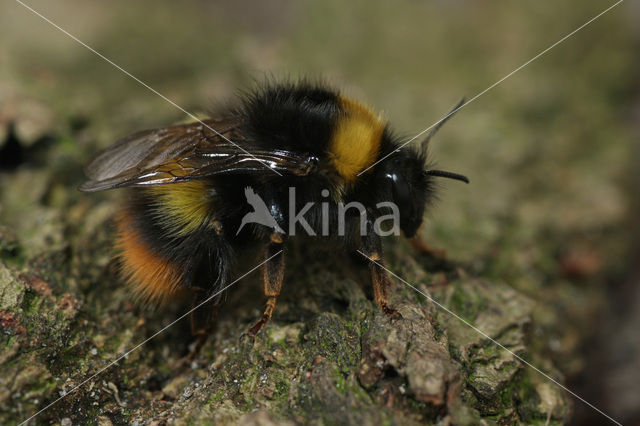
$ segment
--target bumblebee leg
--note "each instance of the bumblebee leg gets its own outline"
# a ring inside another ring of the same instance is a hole
[[[385,270],[379,265],[384,265],[379,253],[372,253],[367,256],[376,262],[371,261],[369,264],[369,269],[370,269],[375,300],[386,315],[391,318],[400,318],[401,316],[399,312],[388,305],[388,290],[390,286],[389,278]]]
[[[374,295],[374,299],[379,305],[383,312],[390,318],[400,318],[401,316],[399,312],[389,306],[388,301],[388,290],[390,286],[390,281],[387,273],[384,267],[384,263],[382,259],[382,246],[380,237],[374,233],[372,227],[370,227],[366,236],[363,237],[363,244],[362,251],[369,259],[369,266],[372,282]]]
[[[267,298],[265,310],[260,320],[244,334],[250,338],[253,339],[260,330],[271,318],[275,309],[278,296],[280,295],[284,275],[285,265],[284,252],[279,255],[274,257],[263,265],[261,269],[262,288],[264,296]],[[282,250],[283,244],[283,240],[280,234],[275,233],[271,235],[271,241],[266,245],[264,258],[268,258],[275,255],[278,251]]]
[[[222,298],[217,297],[201,306],[199,306],[207,297],[207,292],[203,289],[198,287],[194,287],[194,293],[191,304],[190,322],[191,336],[195,338],[195,342],[189,345],[189,353],[177,360],[173,366],[176,369],[180,369],[191,364],[199,354],[201,349],[207,341],[213,330],[221,307],[223,303]],[[198,305],[198,309],[193,309]]]
[[[223,303],[222,297],[217,297],[191,312],[190,317],[191,334],[195,339],[195,345],[191,353],[192,356],[196,356],[211,334],[215,327],[216,321]],[[196,293],[192,301],[192,310],[206,299],[207,293],[203,290],[198,288]]]
[[[446,250],[436,248],[429,245],[417,234],[409,239],[411,246],[417,251],[422,254],[438,259],[446,259]]]

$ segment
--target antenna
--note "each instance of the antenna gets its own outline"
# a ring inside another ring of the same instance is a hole
[[[426,156],[427,151],[430,140],[444,124],[450,118],[464,105],[466,99],[463,97],[453,109],[437,123],[437,125],[430,131],[422,142],[422,150],[423,156]]]
[[[469,179],[465,176],[460,174],[446,171],[436,170],[427,170],[423,171],[424,176],[425,175],[441,177],[457,180],[462,181],[466,183],[469,183]]]

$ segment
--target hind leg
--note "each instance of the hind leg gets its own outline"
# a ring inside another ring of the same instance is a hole
[[[195,339],[195,346],[191,352],[194,356],[198,354],[203,345],[204,345],[215,328],[218,315],[223,304],[223,298],[219,296],[214,297],[211,301],[207,301],[207,293],[203,289],[198,289],[194,295],[191,306],[193,310],[190,314],[190,320],[191,334]]]
[[[174,368],[179,369],[189,365],[194,361],[199,354],[201,349],[213,332],[220,309],[223,303],[222,298],[217,297],[207,302],[207,294],[202,288],[194,288],[194,293],[191,304],[190,321],[191,335],[195,340],[189,346],[189,352],[175,362]]]
[[[225,299],[220,292],[228,282],[230,276],[231,250],[223,234],[222,224],[218,220],[214,219],[210,222],[209,227],[213,232],[208,255],[195,273],[196,281],[191,288],[194,292],[191,305],[190,322],[192,336],[196,339],[193,354],[197,354],[215,328],[218,315]],[[215,279],[215,285],[209,284]]]

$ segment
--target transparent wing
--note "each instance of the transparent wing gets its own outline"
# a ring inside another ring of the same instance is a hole
[[[137,132],[120,140],[103,151],[85,167],[85,174],[91,179],[79,187],[80,191],[92,192],[122,187],[157,185],[186,181],[215,175],[235,173],[266,174],[273,174],[274,170],[281,174],[305,175],[311,173],[317,163],[317,159],[311,155],[281,150],[268,150],[256,147],[240,133],[237,119],[218,120],[209,120],[204,122],[225,136],[228,140],[213,132],[201,123],[173,126]]]

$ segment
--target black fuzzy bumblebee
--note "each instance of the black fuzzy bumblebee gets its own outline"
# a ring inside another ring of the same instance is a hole
[[[263,243],[265,263],[261,266],[262,288],[267,300],[263,316],[247,333],[253,337],[271,317],[283,284],[286,254],[273,255],[283,249],[286,238],[298,232],[336,241],[349,250],[358,250],[382,265],[381,235],[373,230],[377,219],[393,210],[376,208],[382,203],[397,205],[399,227],[408,239],[415,236],[433,192],[433,177],[447,177],[468,182],[464,176],[427,168],[426,149],[428,141],[444,120],[425,138],[420,150],[402,149],[384,120],[365,105],[321,85],[300,83],[267,85],[244,97],[237,107],[230,109],[220,118],[138,132],[122,139],[98,155],[84,170],[90,179],[79,190],[90,192],[123,187],[136,187],[133,197],[117,216],[117,245],[122,270],[138,296],[147,301],[157,303],[167,302],[186,290],[192,290],[197,302],[229,284],[232,263],[252,241]],[[387,303],[388,278],[384,269],[370,261],[370,267],[375,300],[387,315],[399,315]],[[269,220],[246,220],[259,212],[257,206],[267,207]],[[201,332],[206,333],[214,320],[209,317]],[[349,202],[361,208],[343,209]],[[293,218],[294,212],[302,212],[303,216]]]

